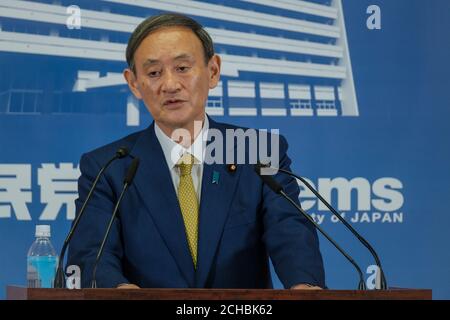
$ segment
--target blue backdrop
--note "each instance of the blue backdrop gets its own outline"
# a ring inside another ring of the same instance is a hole
[[[26,253],[34,238],[35,224],[51,224],[53,242],[58,252],[74,215],[79,159],[82,153],[148,126],[151,119],[143,105],[132,98],[120,74],[125,66],[123,51],[130,32],[144,17],[163,11],[181,11],[195,18],[207,27],[216,43],[216,50],[223,58],[223,73],[220,86],[210,94],[207,110],[216,120],[260,128],[279,128],[289,141],[294,171],[308,178],[376,248],[383,263],[389,285],[399,287],[432,288],[434,298],[450,298],[450,235],[447,230],[450,225],[450,146],[449,142],[450,64],[450,2],[446,0],[398,0],[218,1],[161,1],[149,7],[142,1],[140,6],[117,0],[93,1],[20,1],[0,0],[0,253],[0,298],[4,298],[6,284],[26,284]],[[367,251],[306,192],[302,190],[300,197],[304,207],[344,246],[365,269],[373,262]],[[356,288],[358,278],[351,266],[321,236],[321,247],[325,262],[327,283],[330,288]]]

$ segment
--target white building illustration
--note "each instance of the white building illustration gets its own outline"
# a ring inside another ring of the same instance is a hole
[[[218,87],[211,91],[206,107],[209,114],[217,116],[309,117],[320,116],[359,116],[341,0],[310,0],[243,0],[233,2],[233,7],[210,2],[179,0],[150,0],[56,1],[36,1],[2,0],[0,4],[0,55],[11,53],[26,56],[48,56],[67,60],[72,69],[64,86],[35,86],[0,83],[0,113],[89,112],[89,109],[78,110],[79,99],[88,94],[96,95],[98,102],[105,90],[112,90],[120,97],[122,112],[126,113],[128,126],[139,125],[139,101],[131,97],[121,73],[124,67],[126,42],[129,35],[144,18],[162,11],[181,12],[191,16],[200,21],[211,35],[223,61],[222,78]],[[74,4],[79,7],[80,30],[70,25],[74,9],[68,7]],[[72,97],[72,101],[68,107],[64,98]],[[109,112],[112,110],[99,108],[96,112]]]

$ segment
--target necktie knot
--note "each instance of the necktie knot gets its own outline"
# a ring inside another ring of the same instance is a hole
[[[180,170],[180,175],[183,176],[191,175],[192,168],[194,163],[194,156],[188,153],[185,153],[180,159],[177,164]]]

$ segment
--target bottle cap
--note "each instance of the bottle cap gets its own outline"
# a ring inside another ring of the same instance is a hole
[[[35,234],[36,237],[49,237],[51,236],[50,225],[36,225],[36,229]]]

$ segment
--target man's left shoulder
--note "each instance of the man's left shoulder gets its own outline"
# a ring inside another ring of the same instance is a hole
[[[241,126],[238,126],[230,123],[218,122],[214,120],[209,117],[210,129],[214,129],[219,130],[226,136],[229,129],[235,136],[240,133],[241,133],[248,137],[252,135],[250,131],[254,131],[254,135],[258,140],[262,138],[266,139],[269,144],[273,143],[278,142],[281,150],[287,148],[288,143],[286,139],[283,135],[279,133],[279,129],[275,128],[270,128],[260,129]]]
[[[280,140],[280,143],[286,144],[287,142],[286,138],[281,134],[279,133],[279,129],[275,128],[267,128],[261,129],[242,126],[235,125],[230,123],[218,122],[209,118],[210,124],[210,129],[217,129],[225,133],[228,130],[237,130],[242,131],[247,134],[249,131],[253,131],[256,133],[257,137],[261,137],[263,135],[267,135],[268,137],[272,137]]]

